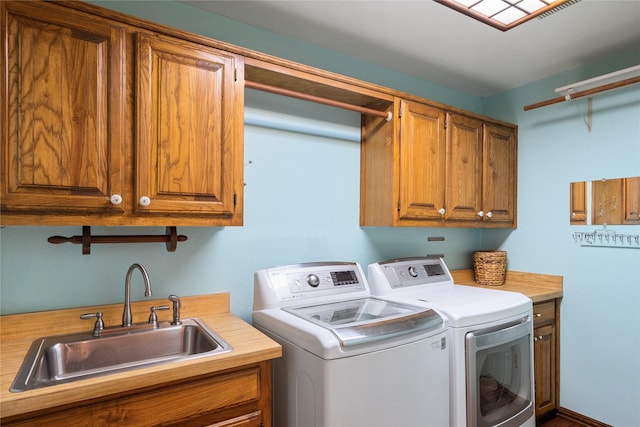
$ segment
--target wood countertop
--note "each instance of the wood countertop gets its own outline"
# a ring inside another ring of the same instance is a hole
[[[499,286],[480,285],[475,281],[473,269],[451,271],[454,283],[461,285],[473,286],[508,291],[518,292],[527,296],[535,303],[557,298],[561,298],[563,294],[562,288],[563,284],[563,277],[559,276],[524,272],[507,271],[504,284]]]
[[[139,369],[16,393],[8,391],[33,340],[45,336],[58,335],[93,330],[94,319],[80,321],[80,314],[102,311],[105,325],[109,327],[121,324],[123,305],[119,304],[0,316],[0,417],[4,418],[54,407],[58,407],[81,401],[96,400],[109,395],[124,394],[165,383],[175,383],[190,378],[277,358],[282,354],[281,346],[241,319],[230,313],[229,293],[181,297],[181,318],[197,317],[233,347],[231,352]],[[170,304],[167,299],[132,302],[133,322],[138,323],[146,321],[151,306]],[[171,320],[171,310],[158,312],[159,322]]]

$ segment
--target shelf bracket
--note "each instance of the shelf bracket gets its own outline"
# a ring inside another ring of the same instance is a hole
[[[163,235],[123,235],[101,236],[91,235],[91,226],[82,226],[82,235],[78,235],[70,237],[56,236],[52,236],[48,238],[48,243],[56,244],[69,243],[82,245],[82,255],[90,255],[91,245],[96,244],[127,243],[164,243],[168,252],[176,252],[178,242],[183,242],[187,240],[187,236],[177,234],[177,228],[174,226],[166,227],[166,233]]]
[[[589,97],[587,100],[587,113],[586,118],[581,109],[579,103],[576,102],[575,104],[581,116],[587,127],[589,133],[593,132],[592,131],[592,103],[593,98]],[[567,100],[571,100],[570,95],[567,95]]]

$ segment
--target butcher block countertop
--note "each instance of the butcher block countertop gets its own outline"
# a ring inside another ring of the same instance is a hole
[[[230,313],[229,293],[205,295],[181,297],[181,315],[183,319],[197,317],[234,348],[231,352],[122,372],[34,390],[13,393],[9,389],[33,340],[43,336],[60,335],[82,331],[92,331],[95,319],[80,320],[80,314],[102,311],[106,327],[122,324],[123,304],[119,304],[0,316],[0,417],[4,418],[81,401],[98,400],[102,397],[166,383],[172,383],[186,379],[281,357],[281,346],[241,319]],[[145,322],[149,315],[150,307],[171,304],[166,298],[131,302],[134,323]],[[169,311],[158,311],[159,322],[170,321],[173,313]]]
[[[518,292],[527,296],[535,303],[557,298],[561,298],[563,295],[562,287],[563,283],[563,277],[559,276],[524,272],[507,271],[504,285],[497,286],[481,285],[475,281],[474,272],[472,269],[450,271],[455,284],[466,285],[508,291]]]

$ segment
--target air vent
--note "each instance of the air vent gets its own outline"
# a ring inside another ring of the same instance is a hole
[[[538,14],[538,19],[542,19],[547,17],[555,13],[568,7],[581,1],[582,0],[570,0],[570,1],[563,3],[560,5],[550,10],[539,15]]]

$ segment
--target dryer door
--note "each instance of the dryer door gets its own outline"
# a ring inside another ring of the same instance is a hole
[[[468,404],[467,411],[467,425],[471,427],[489,427],[497,426],[504,427],[519,426],[533,416],[532,327],[531,317],[527,316],[518,322],[491,329],[471,332],[466,335],[467,385]]]

